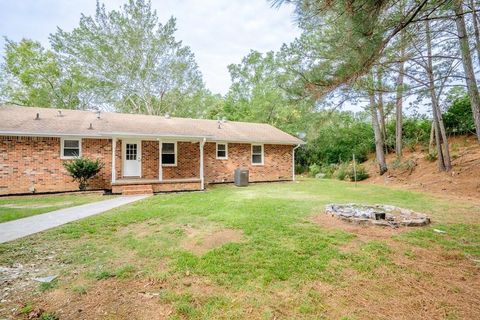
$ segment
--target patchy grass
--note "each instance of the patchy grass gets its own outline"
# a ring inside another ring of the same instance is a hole
[[[84,317],[141,318],[161,317],[176,319],[236,319],[240,318],[259,319],[277,318],[320,319],[407,318],[415,313],[420,318],[478,318],[480,312],[472,303],[480,298],[479,272],[475,260],[480,258],[479,218],[480,208],[474,204],[443,200],[424,194],[363,184],[356,187],[350,183],[331,180],[303,180],[298,183],[255,184],[245,188],[236,188],[230,185],[210,187],[207,192],[159,195],[36,235],[0,246],[0,264],[31,263],[37,256],[54,255],[53,263],[60,272],[58,287],[47,291],[39,297],[33,297],[26,291],[18,294],[24,304],[31,301],[62,317],[69,318],[81,307]],[[374,227],[353,227],[337,220],[312,220],[316,216],[323,216],[324,205],[333,202],[383,203],[404,207],[429,214],[434,225],[424,228],[393,231]],[[97,303],[103,304],[102,314],[98,314]],[[433,232],[434,228],[446,231],[443,235]],[[68,306],[61,303],[66,300],[71,301]],[[157,314],[148,314],[149,310],[155,310]]]
[[[66,194],[44,195],[35,195],[0,197],[0,223],[27,217],[52,211],[60,209],[84,204],[108,199],[109,198],[99,193],[84,193],[82,194]]]

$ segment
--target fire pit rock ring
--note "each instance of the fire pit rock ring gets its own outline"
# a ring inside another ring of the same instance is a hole
[[[346,221],[362,224],[369,224],[381,226],[399,227],[402,226],[415,227],[428,225],[430,223],[430,219],[427,215],[415,212],[411,210],[388,205],[373,205],[351,204],[330,204],[325,206],[325,213]]]

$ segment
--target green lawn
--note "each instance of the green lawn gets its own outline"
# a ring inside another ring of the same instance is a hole
[[[352,183],[330,180],[304,180],[297,183],[254,184],[242,189],[227,185],[210,187],[206,192],[163,194],[21,240],[0,246],[0,266],[16,263],[32,263],[33,257],[53,255],[52,271],[61,274],[54,288],[39,288],[35,294],[25,293],[19,295],[21,303],[41,306],[48,311],[67,318],[80,307],[85,318],[150,318],[161,314],[170,319],[368,319],[409,318],[413,312],[420,317],[453,319],[478,318],[480,311],[471,306],[479,298],[480,286],[477,261],[480,257],[480,206],[473,204],[449,200],[418,193],[362,184],[355,187]],[[403,232],[380,228],[377,237],[375,229],[358,227],[330,220],[324,222],[323,205],[334,202],[385,203],[404,207],[430,214],[433,226]],[[95,301],[102,304],[102,314],[95,306]],[[446,233],[437,233],[433,229],[440,229]],[[68,298],[69,305],[60,304]],[[144,294],[151,294],[150,298],[142,298]]]
[[[0,223],[52,211],[63,208],[75,206],[107,199],[106,197],[99,193],[85,193],[83,194],[65,194],[43,195],[33,195],[4,197],[0,197]]]

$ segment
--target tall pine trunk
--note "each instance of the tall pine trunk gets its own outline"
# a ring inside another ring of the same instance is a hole
[[[377,82],[378,98],[378,102],[377,107],[379,115],[379,120],[380,128],[382,135],[384,143],[385,142],[387,137],[386,132],[386,126],[385,115],[383,99],[383,82],[382,80],[383,74],[380,68],[380,66],[377,70]],[[385,152],[387,151],[386,149]]]
[[[444,124],[441,110],[439,105],[435,87],[433,69],[432,52],[431,37],[429,21],[424,22],[426,26],[427,58],[427,66],[426,70],[428,79],[430,98],[431,96],[433,118],[435,123],[435,136],[438,158],[438,166],[441,171],[451,171],[451,165],[448,141]],[[442,150],[442,143],[444,147]]]
[[[468,33],[467,35],[462,3],[463,5],[463,0],[454,0],[453,2],[455,14],[456,15],[455,19],[462,57],[463,66],[471,105],[476,131],[478,143],[480,143],[480,96],[476,82],[468,40]]]
[[[375,145],[376,155],[376,159],[379,166],[379,172],[382,176],[387,170],[384,151],[384,146],[382,133],[380,127],[378,116],[377,107],[375,101],[375,95],[373,91],[369,90],[370,107],[372,118],[372,123],[374,131]]]
[[[480,32],[478,22],[478,18],[475,1],[474,0],[470,0],[470,4],[472,12],[473,28],[474,26],[475,45],[477,53],[477,58],[479,61],[479,66],[480,64]]]
[[[403,86],[404,82],[405,60],[405,33],[403,29],[400,33],[400,46],[399,65],[398,71],[399,69],[398,77],[396,83],[395,113],[395,151],[397,159],[401,160],[402,156],[402,152],[403,144],[402,146],[403,128]],[[400,1],[400,6],[402,14],[404,14],[405,4],[405,0]]]
[[[404,49],[402,45],[401,54],[401,61],[399,65],[399,73],[396,84],[396,100],[395,104],[396,110],[396,119],[395,142],[395,150],[397,158],[401,160],[402,154],[402,137],[403,115],[403,92],[404,70],[404,66],[405,62],[403,61]]]

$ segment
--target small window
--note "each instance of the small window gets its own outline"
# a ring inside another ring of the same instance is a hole
[[[217,159],[227,159],[228,157],[228,145],[224,143],[217,143],[217,150],[216,148],[217,155]]]
[[[82,156],[81,155],[81,140],[79,139],[62,139],[61,142],[61,158],[68,159],[69,159]]]
[[[176,143],[162,143],[162,165],[169,166],[175,166],[176,164]]]
[[[263,157],[263,145],[252,145],[252,164],[257,165],[263,165],[264,160]]]

